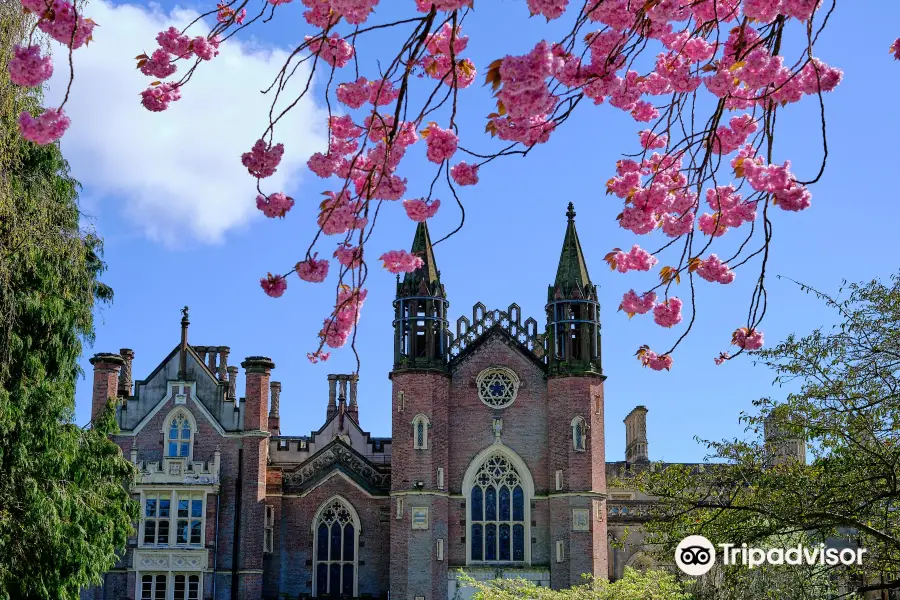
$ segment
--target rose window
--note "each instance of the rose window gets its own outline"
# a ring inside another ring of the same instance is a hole
[[[519,384],[518,378],[514,372],[509,369],[500,367],[494,367],[482,371],[477,378],[477,386],[480,399],[489,406],[496,408],[503,408],[510,405],[515,400]]]

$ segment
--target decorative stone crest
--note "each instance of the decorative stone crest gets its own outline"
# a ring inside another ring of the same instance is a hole
[[[385,489],[390,487],[390,474],[382,472],[376,469],[367,461],[345,445],[340,443],[333,443],[327,448],[300,466],[297,470],[285,473],[283,478],[284,486],[301,487],[338,465],[342,465],[362,478],[375,488]]]

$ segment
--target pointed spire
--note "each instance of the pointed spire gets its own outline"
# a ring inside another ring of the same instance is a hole
[[[557,290],[561,290],[564,295],[568,296],[574,288],[582,289],[591,285],[590,279],[578,236],[575,225],[575,217],[574,204],[569,202],[567,214],[568,222],[554,286]]]
[[[423,281],[430,286],[435,283],[439,283],[439,272],[436,267],[433,249],[427,225],[425,222],[420,222],[417,227],[411,249],[411,253],[422,258],[423,262],[422,266],[414,272],[405,274],[403,283]]]

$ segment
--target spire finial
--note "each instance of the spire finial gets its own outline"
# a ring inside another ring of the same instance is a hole
[[[576,214],[574,210],[574,205],[571,201],[568,204],[568,209],[566,215],[568,219],[570,222],[574,221]]]

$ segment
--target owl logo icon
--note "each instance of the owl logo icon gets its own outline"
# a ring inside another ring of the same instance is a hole
[[[715,550],[713,545],[707,538],[697,535],[693,535],[685,538],[677,545],[675,552],[675,562],[682,572],[692,576],[699,576],[705,574],[711,569],[715,562]]]

